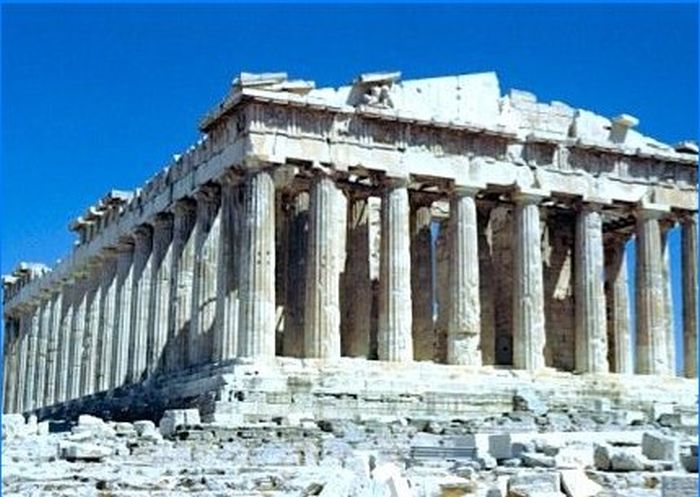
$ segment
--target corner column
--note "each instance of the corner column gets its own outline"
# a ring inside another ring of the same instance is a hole
[[[240,303],[238,355],[245,358],[273,358],[275,354],[275,229],[275,187],[271,172],[264,170],[252,172],[246,177],[243,190],[242,238],[241,242]]]
[[[670,370],[666,342],[666,324],[664,263],[660,218],[667,213],[662,210],[640,209],[637,214],[636,265],[636,373],[641,374],[668,374]]]
[[[387,180],[382,198],[381,213],[381,234],[378,346],[378,358],[383,361],[408,362],[413,361],[411,279],[410,242],[410,211],[407,188],[408,178],[392,179]]]
[[[317,173],[312,180],[310,196],[305,293],[305,319],[304,356],[310,358],[336,359],[340,357],[340,284],[339,271],[342,255],[338,249],[337,214],[338,203],[336,197],[339,192],[333,180],[322,173]]]
[[[585,204],[580,207],[576,220],[575,273],[575,317],[576,321],[575,350],[575,365],[577,371],[589,373],[604,373],[609,371],[607,352],[606,308],[604,286],[604,255],[602,233],[602,218],[599,205]]]
[[[513,199],[515,203],[514,214],[514,241],[513,315],[513,367],[517,369],[534,370],[545,368],[545,325],[540,217],[539,204],[543,194],[524,192],[518,192]]]
[[[447,363],[477,366],[482,364],[480,345],[481,317],[479,288],[479,263],[477,225],[477,216],[475,196],[479,189],[458,186],[453,193],[450,202],[450,218],[449,222],[450,240],[449,311],[447,350]]]
[[[683,339],[684,361],[684,376],[688,378],[697,378],[697,343],[698,317],[698,269],[697,265],[698,249],[697,245],[698,213],[692,213],[681,220],[682,282],[683,308]]]

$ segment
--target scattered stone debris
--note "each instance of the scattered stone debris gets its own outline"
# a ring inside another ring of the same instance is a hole
[[[562,418],[546,412],[543,424],[534,425],[531,430],[504,430],[495,417],[476,420],[448,420],[368,419],[363,421],[278,418],[226,424],[224,418],[204,422],[196,409],[167,411],[158,424],[152,421],[114,422],[83,414],[74,422],[52,423],[65,429],[49,433],[36,419],[13,415],[3,417],[3,494],[15,497],[112,495],[182,497],[189,495],[296,497],[686,497],[697,493],[697,436],[645,424],[590,431],[553,431]],[[506,414],[517,423],[525,412]]]

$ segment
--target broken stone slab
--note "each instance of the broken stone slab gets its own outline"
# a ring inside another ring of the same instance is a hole
[[[514,491],[523,489],[528,490],[536,490],[546,492],[559,492],[561,487],[561,477],[559,473],[555,472],[528,470],[520,470],[509,478],[507,486],[509,496]]]
[[[671,461],[677,459],[678,449],[678,441],[676,438],[656,433],[644,432],[642,440],[642,454],[651,460],[658,460]]]
[[[89,443],[67,442],[63,442],[59,444],[58,455],[60,459],[64,459],[70,462],[76,461],[97,462],[102,461],[105,457],[110,456],[113,452],[111,448],[105,447],[95,444]]]
[[[698,475],[664,475],[661,479],[661,497],[685,497],[696,496],[698,493]]]
[[[629,451],[618,450],[613,453],[610,459],[610,462],[612,471],[624,472],[629,471],[641,471],[645,469],[645,464],[643,459],[636,454]]]
[[[151,432],[156,430],[155,423],[149,420],[138,420],[133,423],[134,431],[135,429],[137,436],[141,436],[145,433]]]
[[[175,434],[178,428],[188,426],[197,426],[201,424],[201,421],[198,409],[177,409],[175,410],[166,410],[159,424],[159,429],[163,437],[170,437]]]
[[[521,459],[523,466],[528,467],[534,468],[536,467],[551,468],[555,467],[555,461],[554,457],[539,453],[525,453],[521,455]]]
[[[567,497],[595,497],[599,492],[603,490],[602,486],[590,479],[582,469],[568,469],[560,471],[562,489]]]
[[[489,452],[491,456],[498,460],[505,459],[509,459],[513,457],[511,438],[510,434],[497,434],[489,436]]]

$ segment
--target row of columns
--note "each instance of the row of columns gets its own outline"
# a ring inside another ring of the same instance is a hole
[[[206,185],[136,230],[54,291],[27,305],[8,323],[10,340],[5,351],[6,411],[27,411],[148,379],[154,375],[236,357],[257,359],[274,357],[276,320],[275,269],[275,184],[270,170],[259,170],[240,177],[228,172],[218,183]],[[284,348],[289,355],[329,359],[346,355],[367,355],[370,348],[371,285],[367,276],[367,199],[350,196],[350,202],[332,177],[318,170],[311,175],[309,190],[296,195],[289,209],[286,299],[287,311]],[[430,239],[431,216],[424,205],[412,210],[406,178],[387,179],[382,190],[377,349],[378,360],[408,362],[431,339],[432,327],[416,307],[432,306],[432,288],[429,299],[421,290],[420,266],[429,261],[410,245]],[[602,213],[596,204],[584,204],[578,212],[575,235],[576,369],[582,372],[607,372],[610,346],[616,372],[631,372],[626,289],[626,267],[621,250],[612,262],[615,272],[606,292]],[[437,299],[446,305],[447,337],[444,347],[447,364],[482,365],[479,258],[481,243],[476,204],[477,188],[455,187],[450,195],[448,292]],[[521,191],[513,195],[513,367],[535,371],[545,366],[545,322],[540,217],[541,192]],[[673,363],[668,309],[669,301],[661,213],[643,209],[637,218],[637,350],[636,373],[669,374]],[[696,377],[697,269],[695,258],[697,215],[683,219],[683,280],[686,376]],[[350,302],[343,313],[341,291]],[[342,351],[341,331],[350,338]],[[341,272],[346,286],[341,290]]]

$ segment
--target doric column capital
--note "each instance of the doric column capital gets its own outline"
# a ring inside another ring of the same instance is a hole
[[[178,200],[172,204],[170,208],[174,215],[182,215],[196,211],[196,204],[195,200],[186,197]]]
[[[139,225],[135,227],[134,232],[134,238],[136,243],[142,242],[146,240],[152,236],[153,230],[152,226],[148,224],[144,223]]]
[[[520,187],[513,191],[511,196],[512,200],[517,204],[529,205],[534,204],[539,204],[542,200],[550,195],[550,192],[540,189]]]
[[[400,188],[407,188],[409,184],[410,180],[409,176],[395,177],[390,177],[388,176],[382,179],[381,183],[384,189],[389,190]]]
[[[670,207],[660,204],[655,204],[643,202],[640,202],[634,212],[636,217],[643,220],[648,219],[661,219],[669,215],[670,211]]]
[[[164,211],[156,214],[153,220],[153,225],[155,229],[160,229],[172,227],[173,221],[173,214],[170,212]]]
[[[454,184],[451,189],[451,194],[458,197],[464,197],[466,196],[471,197],[475,197],[480,191],[484,189],[483,185],[467,184]]]
[[[218,182],[223,186],[235,186],[241,183],[245,176],[243,172],[237,169],[229,168],[224,171],[222,175],[218,178]]]
[[[198,203],[214,203],[218,201],[221,193],[221,189],[219,185],[215,183],[206,183],[208,184],[201,185],[198,190],[194,193],[194,197]]]

